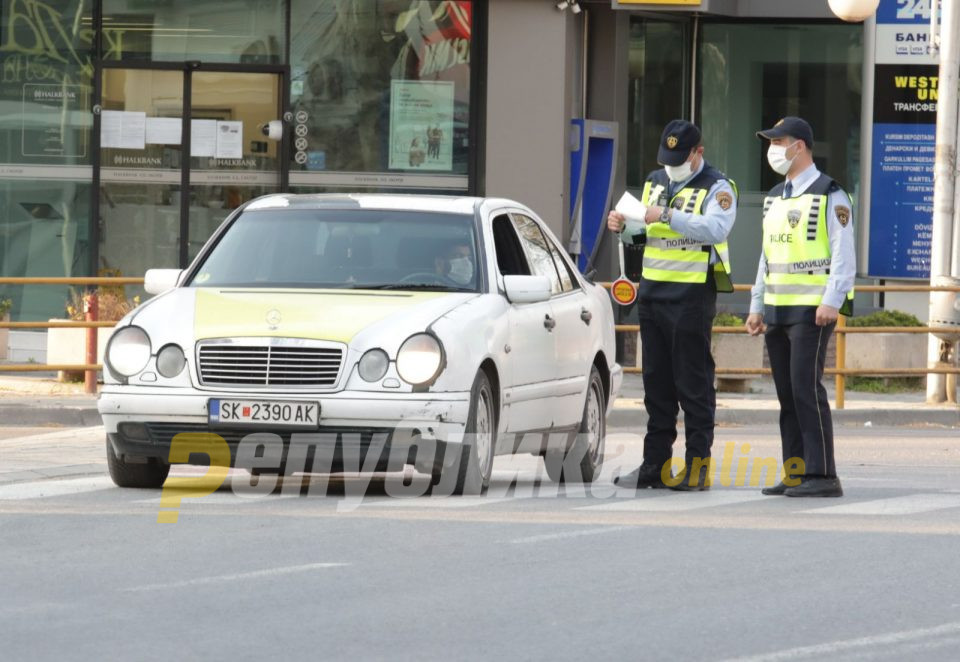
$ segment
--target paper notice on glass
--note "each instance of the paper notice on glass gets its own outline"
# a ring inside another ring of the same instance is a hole
[[[218,122],[215,120],[191,120],[191,128],[190,153],[191,157],[214,157],[216,152],[216,140],[217,126]]]
[[[106,148],[133,149],[141,150],[145,149],[145,134],[146,114],[142,112],[110,111],[101,111],[101,147]]]
[[[170,144],[179,145],[182,141],[182,122],[181,118],[162,118],[150,117],[146,119],[146,128],[145,132],[147,144]]]
[[[643,223],[646,215],[647,207],[628,192],[625,192],[616,205],[615,210],[624,216],[628,219],[638,222]]]
[[[243,125],[242,121],[218,121],[216,129],[216,158],[221,159],[242,159],[243,155]]]

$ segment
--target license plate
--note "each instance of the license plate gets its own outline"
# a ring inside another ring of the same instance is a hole
[[[210,424],[229,425],[281,425],[287,427],[318,428],[320,407],[319,402],[257,400],[211,399],[208,404],[209,420]]]

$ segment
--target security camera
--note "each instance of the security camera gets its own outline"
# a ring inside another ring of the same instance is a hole
[[[578,14],[581,12],[581,8],[577,2],[573,2],[571,5],[571,10],[574,14]]]
[[[570,5],[570,4],[569,0],[560,0],[556,4],[557,9],[561,11],[565,11]]]
[[[260,126],[261,133],[271,140],[278,141],[282,139],[283,133],[283,122],[280,120],[274,120]]]

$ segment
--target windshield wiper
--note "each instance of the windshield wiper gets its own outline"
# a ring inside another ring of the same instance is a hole
[[[437,284],[411,283],[407,284],[396,283],[394,284],[364,285],[355,287],[357,289],[380,290],[422,290],[444,292],[474,292],[475,290],[467,288],[461,288],[448,286]]]

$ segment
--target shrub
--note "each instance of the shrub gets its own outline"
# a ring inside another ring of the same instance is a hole
[[[742,326],[745,321],[738,316],[727,312],[721,312],[716,315],[713,322],[713,327],[721,327]]]
[[[5,299],[0,299],[0,319],[11,310],[13,303],[11,299],[7,298]]]
[[[847,320],[847,326],[854,327],[878,327],[891,326],[914,327],[925,326],[916,316],[901,311],[893,310],[884,310],[858,317],[852,317]]]
[[[139,297],[135,297],[131,300],[125,298],[122,289],[118,292],[116,287],[100,287],[97,292],[98,302],[98,319],[104,321],[118,321],[139,304]],[[69,320],[81,321],[85,319],[85,312],[84,299],[87,291],[71,289],[70,298],[66,306],[66,310]]]

